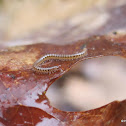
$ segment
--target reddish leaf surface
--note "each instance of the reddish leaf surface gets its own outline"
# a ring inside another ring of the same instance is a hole
[[[23,46],[14,47],[10,48],[2,49],[0,53],[0,119],[1,125],[10,126],[18,126],[18,125],[22,126],[26,125],[27,126],[35,126],[33,125],[42,126],[63,126],[70,126],[68,125],[77,126],[83,125],[88,126],[95,126],[93,125],[100,126],[104,125],[107,126],[122,126],[126,125],[126,122],[121,122],[122,119],[126,120],[126,100],[119,102],[116,101],[97,109],[92,110],[84,112],[67,112],[59,110],[50,105],[48,98],[46,96],[46,92],[51,84],[60,77],[72,67],[79,62],[86,59],[94,58],[104,56],[121,56],[125,57],[126,51],[126,35],[118,35],[116,36],[96,36],[80,41],[75,42],[70,45],[63,45],[65,46],[46,44],[39,44]],[[84,57],[77,60],[67,61],[59,61],[51,60],[44,66],[46,67],[60,65],[63,71],[59,71],[53,74],[38,74],[33,72],[32,67],[33,63],[40,57],[46,54],[53,54],[51,53],[60,54],[71,54],[81,52],[85,45],[87,49],[87,55]]]

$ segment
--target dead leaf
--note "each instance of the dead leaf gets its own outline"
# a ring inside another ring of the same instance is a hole
[[[103,125],[108,125],[115,126],[115,124],[122,125],[121,118],[126,119],[125,108],[126,101],[118,102],[114,102],[107,105],[101,108],[96,109],[85,112],[64,112],[57,109],[50,105],[48,98],[46,96],[46,92],[51,84],[60,77],[72,67],[76,64],[83,60],[93,58],[112,55],[113,56],[121,56],[125,57],[126,46],[125,42],[125,36],[118,36],[117,38],[113,38],[109,36],[95,36],[84,40],[75,42],[75,43],[68,45],[60,46],[62,45],[40,44],[14,47],[5,49],[0,52],[0,84],[1,88],[0,93],[0,100],[1,118],[1,122],[5,125],[16,125],[20,124],[25,125],[25,124],[30,125],[35,125],[39,123],[43,124],[49,122],[44,122],[46,119],[51,121],[53,120],[54,125],[85,125],[83,124],[93,126],[94,124],[98,126]],[[58,71],[52,74],[37,74],[32,70],[32,66],[35,61],[42,56],[48,54],[73,54],[81,51],[85,45],[87,49],[87,54],[85,57],[75,60],[70,61],[50,60],[49,63],[45,64],[45,67],[60,65],[63,71]],[[120,110],[120,113],[116,112]],[[118,39],[118,43],[116,42]]]

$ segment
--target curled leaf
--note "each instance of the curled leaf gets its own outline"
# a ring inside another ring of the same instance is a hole
[[[57,109],[51,106],[49,101],[46,96],[46,92],[51,84],[60,77],[72,67],[76,64],[83,60],[104,56],[110,56],[108,55],[117,56],[124,56],[125,58],[126,44],[124,43],[125,35],[120,37],[124,39],[114,38],[107,36],[95,36],[84,40],[78,41],[72,44],[66,45],[60,46],[62,45],[41,44],[13,47],[1,50],[0,55],[0,84],[1,88],[0,93],[0,102],[1,118],[1,122],[5,125],[9,125],[20,124],[24,125],[26,124],[31,125],[35,125],[38,123],[44,123],[45,119],[58,125],[86,125],[90,124],[90,126],[96,125],[99,126],[103,124],[110,125],[121,124],[120,118],[126,118],[125,111],[125,107],[126,101],[120,102],[114,102],[107,105],[101,108],[96,109],[85,112],[65,112]],[[56,60],[52,59],[45,63],[44,67],[47,67],[61,65],[62,71],[58,71],[54,73],[50,74],[38,74],[32,70],[34,62],[39,58],[47,54],[73,54],[81,52],[84,47],[88,50],[85,56],[78,59],[65,61]],[[114,119],[116,121],[111,121]],[[116,112],[120,111],[121,113]],[[123,39],[123,44],[122,42]]]

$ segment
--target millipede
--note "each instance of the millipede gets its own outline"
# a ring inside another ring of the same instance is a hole
[[[48,67],[40,67],[40,65],[41,65],[46,61],[52,59],[65,61],[77,59],[81,58],[85,56],[87,51],[87,48],[84,48],[82,52],[73,54],[47,54],[38,59],[33,65],[33,71],[34,71],[41,74],[48,74],[53,73],[59,70],[60,65],[56,66]]]

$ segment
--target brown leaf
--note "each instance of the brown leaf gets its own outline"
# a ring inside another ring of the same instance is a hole
[[[67,112],[61,111],[51,106],[47,97],[46,96],[46,92],[49,87],[54,81],[60,77],[72,67],[77,63],[82,60],[104,56],[112,55],[113,56],[121,56],[125,57],[126,46],[125,41],[126,40],[124,34],[122,37],[121,35],[117,37],[103,36],[96,36],[80,41],[78,41],[70,45],[63,45],[65,46],[46,44],[39,44],[23,46],[13,47],[1,50],[0,55],[0,99],[1,119],[1,123],[5,125],[19,125],[17,124],[26,125],[35,125],[39,123],[48,125],[48,121],[50,126],[51,124],[56,125],[85,125],[89,126],[98,125],[96,126],[106,125],[117,126],[125,124],[121,122],[121,119],[126,119],[125,108],[126,101],[118,102],[114,102],[107,105],[103,107],[85,112]],[[85,45],[87,49],[87,55],[84,57],[77,60],[66,61],[54,60],[53,59],[46,63],[44,67],[54,66],[61,65],[62,71],[58,71],[52,74],[40,74],[36,73],[32,70],[32,66],[35,61],[42,56],[48,54],[73,54],[81,51]]]

